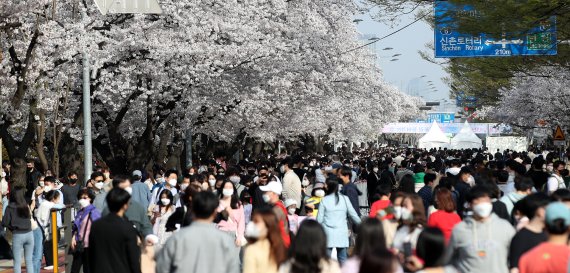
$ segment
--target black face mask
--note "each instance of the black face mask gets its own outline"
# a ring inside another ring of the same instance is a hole
[[[76,183],[78,179],[69,179],[69,183],[72,184],[76,184]]]
[[[255,170],[248,170],[249,175],[255,175]]]
[[[30,173],[33,169],[33,167],[28,167],[27,169]]]

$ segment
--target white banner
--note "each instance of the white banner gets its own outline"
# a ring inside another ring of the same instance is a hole
[[[527,151],[528,147],[528,141],[526,137],[486,137],[486,146],[490,152],[494,153],[498,150],[502,152],[507,149],[513,151],[520,152]]]
[[[381,133],[387,134],[388,133],[399,133],[420,134],[424,134],[428,132],[431,127],[432,123],[391,123],[387,124],[382,128]],[[506,126],[500,125],[496,123],[470,123],[471,128],[475,134],[493,135],[497,135],[507,133],[510,131],[510,128]],[[444,133],[449,134],[457,134],[462,129],[463,123],[440,123],[438,124]]]

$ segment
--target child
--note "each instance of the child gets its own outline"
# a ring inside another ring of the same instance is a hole
[[[297,206],[297,201],[293,199],[288,199],[286,200],[285,200],[284,204],[287,209],[288,214],[287,216],[288,218],[290,231],[295,235],[300,225],[300,221],[299,219],[300,217],[296,214]]]

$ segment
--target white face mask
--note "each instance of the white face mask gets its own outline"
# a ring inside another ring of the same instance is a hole
[[[130,195],[132,195],[132,188],[133,187],[129,186],[123,190],[127,191],[129,194]]]
[[[216,180],[217,179],[209,179],[208,181],[210,186],[213,187],[215,186]]]
[[[285,173],[285,166],[283,165],[281,166],[280,167],[280,171],[281,173]]]
[[[82,209],[83,208],[84,208],[90,205],[90,201],[86,199],[81,199],[77,201],[79,202],[80,205]]]
[[[394,216],[396,220],[397,220],[401,219],[402,215],[402,207],[400,206],[395,206],[394,209]]]
[[[554,168],[553,170],[553,166],[547,166],[546,169],[548,172],[553,172]]]
[[[264,202],[267,203],[269,203],[271,198],[270,197],[269,195],[265,194],[262,196]]]
[[[324,168],[327,172],[328,171],[332,170],[332,166],[328,166]]]
[[[377,173],[379,169],[376,167],[374,169],[373,167],[373,172],[376,173]]]
[[[188,184],[181,184],[180,187],[181,191],[183,191],[190,185]]]
[[[483,202],[485,203],[480,203],[474,206],[473,207],[473,212],[478,216],[482,218],[486,218],[490,216],[493,208],[492,203],[488,202]]]
[[[104,182],[97,182],[96,184],[95,182],[95,187],[100,190],[104,187]]]
[[[466,183],[472,186],[475,185],[475,181],[474,177],[470,175],[467,180]]]
[[[165,206],[168,206],[170,203],[170,199],[166,198],[161,198],[163,199],[160,199],[162,204]]]
[[[52,190],[52,186],[44,186],[44,192],[48,192]]]
[[[294,215],[296,210],[295,208],[289,208],[288,211],[289,215]]]
[[[43,181],[39,181],[39,185],[40,187],[44,187],[45,186],[45,182]]]
[[[401,219],[405,221],[409,221],[413,220],[413,215],[411,211],[404,207],[401,207]]]
[[[250,222],[246,225],[245,229],[244,236],[248,238],[256,239],[260,238],[261,233],[259,229],[255,223],[254,222]]]
[[[6,177],[6,172],[2,171],[1,174],[2,179],[3,178]]]
[[[325,195],[325,194],[324,190],[320,189],[315,191],[315,196],[320,197],[324,197]]]
[[[223,189],[222,192],[223,195],[227,197],[232,196],[234,192],[234,190],[232,189]]]
[[[231,176],[229,179],[232,183],[237,184],[239,184],[241,180],[242,179],[238,176]]]
[[[175,187],[177,184],[177,180],[175,179],[170,179],[168,182],[169,185],[173,187]]]

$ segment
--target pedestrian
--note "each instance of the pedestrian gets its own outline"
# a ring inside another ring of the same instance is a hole
[[[89,273],[141,273],[141,263],[140,265],[141,253],[140,248],[137,242],[140,238],[136,238],[138,233],[132,223],[126,217],[126,212],[132,203],[130,195],[126,190],[115,186],[107,195],[106,200],[109,213],[93,223],[90,230],[89,239],[88,255]]]
[[[456,208],[454,200],[453,200],[451,191],[449,189],[442,187],[438,187],[435,191],[435,199],[434,205],[438,209],[429,216],[427,226],[430,227],[439,228],[443,233],[444,238],[446,243],[448,243],[453,229],[457,224],[461,222],[461,218],[459,216],[456,212]]]
[[[296,236],[291,246],[289,259],[280,266],[279,273],[292,273],[301,272],[324,273],[340,273],[341,271],[338,263],[330,258],[330,252],[327,248],[327,236],[322,226],[314,220],[307,220],[302,223]]]
[[[415,188],[415,181],[413,176],[409,174],[405,174],[400,181],[398,190],[401,192],[409,194],[414,194],[416,193]]]
[[[14,273],[21,273],[21,267],[22,251],[25,257],[26,271],[29,272],[40,272],[34,269],[33,255],[34,249],[34,245],[33,224],[32,220],[31,209],[26,200],[24,192],[27,189],[16,186],[10,195],[10,202],[2,219],[2,226],[6,228],[12,232],[13,267]]]
[[[95,195],[92,190],[85,188],[78,192],[77,197],[80,208],[77,213],[73,222],[72,229],[71,249],[73,254],[73,261],[71,267],[71,273],[79,273],[83,266],[83,273],[89,273],[89,263],[88,259],[89,237],[90,232],[93,222],[101,218],[101,214],[93,204],[95,197]]]
[[[154,209],[151,220],[151,224],[153,224],[153,233],[158,236],[158,247],[161,247],[172,234],[173,233],[166,230],[166,224],[168,220],[175,211],[174,201],[174,197],[170,191],[162,191],[161,194],[160,199]]]
[[[300,222],[299,215],[296,214],[297,208],[297,204],[295,200],[293,199],[289,199],[285,200],[284,205],[286,208],[288,213],[287,217],[288,219],[290,232],[294,234],[296,234],[298,229],[300,225]]]
[[[342,184],[342,190],[339,192],[348,197],[353,208],[359,217],[361,216],[358,198],[362,194],[358,189],[354,183],[352,182],[353,172],[351,168],[346,166],[342,166],[337,172],[337,176]]]
[[[45,239],[43,243],[43,252],[45,259],[46,267],[43,268],[46,270],[53,270],[53,259],[57,257],[53,257],[53,236],[59,236],[59,234],[52,234],[52,225],[54,224],[51,220],[51,209],[62,209],[64,206],[60,203],[61,197],[61,192],[54,190],[45,191],[43,195],[43,200],[38,208],[35,213],[36,218],[38,222],[43,230]],[[59,227],[59,225],[55,224]]]
[[[302,190],[302,185],[301,181],[293,169],[293,159],[289,157],[281,161],[281,167],[280,171],[284,174],[283,179],[283,199],[291,199],[296,200],[297,204],[301,204]]]
[[[165,178],[165,183],[156,184],[154,189],[153,189],[148,209],[151,211],[155,208],[154,207],[158,202],[160,198],[160,193],[165,190],[170,190],[173,196],[179,193],[176,187],[178,183],[178,172],[175,170],[167,170],[164,176]]]
[[[36,168],[35,165],[35,160],[31,158],[29,158],[26,162],[26,168],[27,166],[26,175],[26,192],[25,194],[26,200],[31,200],[34,191],[38,184],[41,174]]]
[[[282,239],[278,220],[272,210],[267,208],[263,208],[255,211],[252,216],[252,221],[248,223],[245,234],[246,238],[252,242],[245,248],[243,273],[274,273],[278,272],[279,265],[286,260],[286,248]]]
[[[517,205],[520,204],[522,214],[529,219],[529,222],[521,229],[516,233],[512,240],[509,250],[509,262],[511,271],[518,269],[519,263],[521,256],[530,250],[548,239],[546,232],[544,231],[545,225],[545,207],[549,204],[550,200],[549,196],[541,191],[527,196],[518,202]]]
[[[547,241],[542,243],[529,251],[522,256],[519,263],[519,273],[550,273],[567,272],[569,267],[570,249],[568,246],[568,239],[570,232],[570,209],[564,204],[560,202],[555,202],[548,205],[545,210],[545,226],[548,233],[548,237]]]
[[[351,204],[349,199],[345,195],[339,194],[339,181],[335,178],[328,178],[326,181],[327,194],[322,200],[319,207],[319,211],[317,216],[317,220],[324,228],[326,235],[328,252],[330,256],[334,247],[337,252],[337,259],[341,265],[346,261],[348,253],[349,241],[349,219],[356,225],[360,224],[361,220]]]
[[[82,187],[80,183],[78,183],[78,176],[76,172],[69,172],[67,178],[67,183],[65,184],[61,187],[61,191],[63,195],[64,204],[66,205],[70,205],[76,207],[78,201],[77,196],[78,193],[81,188]]]
[[[397,252],[407,254],[409,255],[411,252],[415,251],[418,237],[426,224],[425,208],[423,206],[423,200],[416,194],[404,196],[402,202],[401,225],[396,232],[392,245],[392,249]]]
[[[325,191],[324,184],[319,182],[316,182],[311,192],[311,197],[306,200],[305,203],[306,216],[311,217],[315,220],[318,214],[319,205],[322,199],[325,195]]]
[[[290,247],[291,240],[289,234],[289,225],[287,217],[287,211],[284,205],[280,199],[280,196],[283,190],[281,182],[272,181],[264,186],[260,186],[260,190],[264,193],[263,198],[265,203],[271,206],[279,221],[279,224],[283,240],[286,247]]]
[[[132,174],[132,185],[131,183],[132,191],[131,200],[137,202],[144,208],[148,208],[149,206],[151,194],[149,189],[147,185],[143,182],[142,181],[142,172],[139,170],[135,170]]]
[[[240,273],[240,268],[236,266],[239,263],[237,255],[228,255],[235,247],[234,242],[223,232],[217,229],[213,223],[213,221],[217,214],[217,210],[219,206],[219,200],[217,196],[210,192],[199,192],[194,195],[192,199],[192,210],[194,219],[191,225],[173,234],[156,256],[156,273],[201,273],[205,272],[212,273]]]
[[[362,258],[361,265],[359,273],[392,273],[401,272],[401,268],[396,257],[393,253],[388,250],[384,248],[379,248],[367,254]]]
[[[492,212],[493,206],[491,202],[491,191],[485,186],[481,185],[477,185],[470,190],[465,200],[468,202],[474,213],[472,217],[467,217],[453,229],[446,253],[445,264],[452,265],[461,272],[490,272],[509,273],[507,261],[508,255],[508,251],[512,238],[515,234],[515,230],[509,222],[500,218]]]
[[[359,227],[358,237],[356,239],[353,255],[342,265],[342,273],[359,273],[361,258],[376,249],[382,248],[386,249],[386,241],[381,221],[376,218],[368,218],[363,221]]]
[[[244,208],[244,217],[246,227],[247,225],[250,221],[251,221],[253,209],[253,207],[251,203],[251,199],[252,199],[250,194],[249,191],[243,191],[240,197],[240,200]]]
[[[561,161],[557,161],[553,163],[553,170],[545,185],[546,189],[543,190],[547,192],[550,194],[559,189],[566,189],[566,185],[562,176],[561,173],[565,168],[565,162]]]
[[[405,265],[407,272],[423,272],[430,270],[433,272],[438,272],[457,273],[453,266],[444,266],[444,256],[446,244],[443,232],[437,228],[425,228],[419,235],[415,254],[410,256],[405,259]],[[419,271],[423,269],[424,271]]]
[[[514,204],[530,194],[532,191],[534,184],[530,178],[526,177],[516,177],[514,183],[515,191],[503,196],[500,201],[505,204],[509,216],[512,216],[512,212],[514,207]]]
[[[433,203],[433,190],[435,186],[435,181],[437,178],[436,174],[430,173],[426,173],[424,177],[424,186],[418,191],[418,195],[422,198],[424,206],[426,210],[426,216],[428,211],[429,206]]]
[[[387,219],[392,219],[394,214],[390,214],[385,211],[391,204],[390,198],[391,194],[392,186],[387,184],[381,184],[375,191],[378,196],[380,196],[379,200],[374,202],[370,210],[369,217],[374,218],[378,217],[382,220]]]
[[[246,242],[244,235],[245,229],[245,219],[244,208],[238,197],[237,189],[235,188],[235,184],[230,181],[225,181],[222,185],[222,191],[219,197],[220,199],[219,206],[217,211],[223,215],[223,219],[217,223],[218,229],[224,232],[230,240],[234,242],[234,247],[230,253],[226,255],[234,255],[238,258],[242,246],[244,246]],[[235,265],[239,267],[239,263]]]

